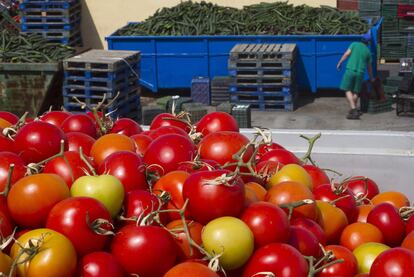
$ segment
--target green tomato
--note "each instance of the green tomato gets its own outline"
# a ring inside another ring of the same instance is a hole
[[[378,255],[387,250],[391,248],[386,245],[380,243],[370,242],[369,243],[365,243],[357,247],[353,252],[357,260],[358,264],[358,272],[361,273],[369,273],[371,267],[374,261]]]
[[[115,177],[111,175],[100,175],[98,176],[83,176],[79,178],[75,181],[71,187],[70,192],[73,197],[79,196],[90,197],[95,199],[99,201],[107,208],[113,218],[118,214],[121,209],[124,197],[124,188],[121,182]]]
[[[308,172],[301,166],[296,164],[289,164],[284,166],[278,171],[278,172],[271,176],[268,185],[269,188],[282,182],[291,181],[297,182],[302,184],[306,186],[311,190],[313,189],[312,179]]]
[[[254,238],[253,234],[247,225],[239,219],[234,217],[222,217],[213,220],[208,223],[203,230],[202,235],[202,240],[205,250],[212,255],[216,255],[221,254],[219,261],[222,267],[227,270],[237,269],[244,265],[254,251]]]

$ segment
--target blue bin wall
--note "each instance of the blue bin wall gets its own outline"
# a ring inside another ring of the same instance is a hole
[[[312,36],[190,36],[138,36],[134,37],[128,36],[116,36],[112,35],[106,38],[109,50],[141,50],[141,84],[154,92],[163,89],[190,88],[192,78],[196,76],[206,76],[211,77],[228,75],[227,67],[229,54],[234,45],[241,43],[294,43],[298,46],[297,74],[298,88],[314,92],[322,88],[338,88],[344,71],[337,71],[336,66],[339,60],[351,43],[362,40],[362,35]],[[381,21],[371,29],[372,37],[371,50],[373,57],[374,73],[376,69],[376,56],[377,34]]]

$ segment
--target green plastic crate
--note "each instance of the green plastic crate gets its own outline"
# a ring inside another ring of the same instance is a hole
[[[393,102],[391,98],[388,98],[384,101],[374,100],[370,99],[368,103],[368,113],[373,114],[379,113],[388,112],[393,110],[392,106]]]
[[[200,119],[206,115],[208,111],[207,107],[198,103],[187,103],[184,105],[183,103],[183,111],[188,112],[192,123],[197,123]]]

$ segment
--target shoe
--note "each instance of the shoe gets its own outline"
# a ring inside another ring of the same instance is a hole
[[[359,116],[361,116],[363,113],[360,109],[356,109]],[[353,111],[353,109],[350,109],[348,113],[349,114],[351,114]]]
[[[346,117],[347,119],[352,120],[358,120],[360,119],[360,115],[357,109],[352,109]]]

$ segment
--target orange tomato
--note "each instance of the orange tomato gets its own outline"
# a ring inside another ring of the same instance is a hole
[[[202,258],[203,254],[197,249],[193,246],[191,246],[183,228],[183,223],[181,219],[180,220],[176,220],[169,223],[166,227],[171,231],[177,235],[174,239],[180,250],[179,253],[179,258],[182,262],[188,259],[195,259]],[[198,222],[186,220],[189,232],[191,238],[196,244],[200,245],[202,244],[202,240],[201,236],[202,232],[204,226]],[[190,253],[190,248],[192,248],[192,253]]]
[[[219,277],[219,275],[208,267],[208,266],[195,262],[184,262],[186,263],[181,263],[175,266],[168,271],[164,276],[165,277],[191,277],[195,276],[200,277]]]
[[[10,271],[12,266],[12,260],[9,256],[4,253],[0,251],[0,273],[2,273],[6,275],[4,276],[9,276]],[[15,276],[15,273],[12,275]]]
[[[118,134],[108,134],[103,136],[96,140],[92,146],[90,153],[91,156],[99,167],[106,157],[107,157],[111,154],[120,151],[128,151],[135,152],[135,141],[130,138],[124,135]]]
[[[324,202],[317,199],[316,203],[319,213],[318,222],[326,234],[327,240],[329,244],[336,244],[338,241],[344,228],[348,225],[348,221],[346,216],[344,212],[340,209],[327,202]]]
[[[359,246],[365,243],[372,242],[384,243],[384,238],[382,233],[380,229],[374,225],[369,223],[364,223],[356,222],[345,227],[341,235],[340,244],[345,247],[352,251]]]
[[[6,120],[2,118],[0,118],[0,130],[8,127],[12,126],[13,124]]]
[[[248,205],[255,202],[263,201],[265,200],[265,196],[267,192],[265,188],[259,184],[255,182],[249,182],[245,184],[245,199],[246,205]]]
[[[411,231],[405,238],[402,243],[401,247],[412,250],[414,251],[414,231]]]
[[[377,195],[373,198],[371,200],[372,204],[376,205],[382,203],[386,202],[391,204],[395,206],[398,209],[402,207],[405,207],[410,205],[410,201],[408,199],[403,193],[395,191],[389,191],[387,192],[383,192]]]
[[[366,204],[367,205],[362,205],[358,206],[358,213],[357,222],[366,223],[369,212],[373,209],[374,205]]]
[[[314,196],[308,187],[296,182],[289,181],[287,182],[283,182],[275,185],[269,189],[265,197],[265,201],[272,203],[276,205],[288,204],[294,202],[301,201],[307,199],[314,200]],[[313,204],[308,204],[298,207],[293,210],[293,217],[305,217],[314,220],[317,218],[317,212],[316,203],[311,203]]]

